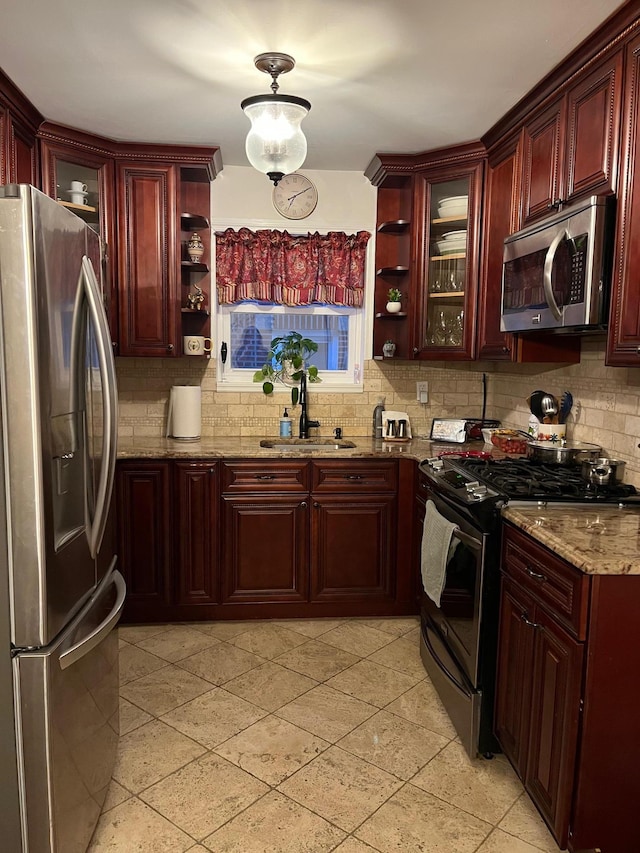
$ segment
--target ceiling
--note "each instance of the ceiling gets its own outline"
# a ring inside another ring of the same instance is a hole
[[[244,97],[268,92],[270,78],[253,67],[253,56],[266,51],[290,52],[298,63],[291,73],[280,78],[280,91],[309,99],[313,107],[303,126],[309,144],[306,169],[363,170],[376,152],[417,152],[479,138],[517,101],[621,4],[618,0],[332,0],[38,0],[4,1],[0,34],[0,66],[46,118],[119,140],[218,145],[225,164],[248,165],[243,145],[249,125],[239,105]]]

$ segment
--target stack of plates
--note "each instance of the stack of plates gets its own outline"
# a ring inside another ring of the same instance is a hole
[[[444,233],[441,240],[437,241],[438,251],[442,254],[465,252],[467,239],[467,230],[459,230]]]
[[[438,208],[438,216],[441,218],[447,218],[451,217],[466,218],[468,207],[468,196],[454,196],[445,198],[440,201]]]

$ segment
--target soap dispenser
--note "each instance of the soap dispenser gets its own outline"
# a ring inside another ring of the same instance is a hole
[[[287,408],[285,408],[283,414],[279,422],[279,433],[280,437],[292,437],[292,418],[288,414]]]

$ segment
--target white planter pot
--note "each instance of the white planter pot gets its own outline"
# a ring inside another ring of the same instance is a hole
[[[401,302],[397,301],[398,302],[386,302],[386,311],[389,313],[399,313],[401,310]]]

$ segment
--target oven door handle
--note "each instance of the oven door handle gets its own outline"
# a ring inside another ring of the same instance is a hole
[[[428,489],[428,500],[431,500],[439,514],[448,521],[458,524],[458,520],[459,516],[454,505],[441,495],[436,495]],[[453,532],[453,536],[457,537],[465,544],[475,550],[481,550],[483,546],[483,537],[477,538],[461,530],[459,526]],[[453,517],[447,513],[446,509],[450,509],[455,514]]]
[[[427,649],[433,660],[442,672],[452,683],[457,689],[465,695],[469,696],[469,691],[464,684],[457,679],[449,670],[440,659],[429,637],[429,632],[434,630],[426,623],[423,636]]]
[[[482,550],[482,542],[471,536],[465,533],[458,528],[454,530],[452,535],[460,540],[464,544],[475,550]]]

